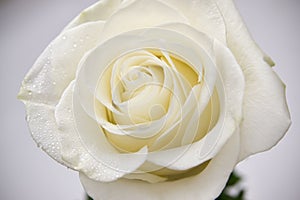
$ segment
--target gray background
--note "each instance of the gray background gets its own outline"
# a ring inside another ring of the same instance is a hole
[[[0,93],[0,132],[0,200],[51,200],[55,199],[74,200],[83,200],[83,190],[76,173],[56,163],[37,147],[31,138],[25,122],[24,105],[15,99],[20,85],[25,74],[42,51],[70,20],[84,8],[97,0],[54,0],[50,1],[32,0],[0,0]],[[300,81],[298,65],[300,56],[300,13],[300,0],[236,0],[237,5],[253,36],[260,45],[275,61],[277,65],[276,70],[287,85],[287,96],[293,122],[292,126],[284,139],[270,151],[249,158],[238,166],[238,171],[244,178],[243,186],[247,187],[247,200],[280,200],[284,199],[295,200],[300,199],[300,177],[299,173],[300,165],[300,158],[298,154],[300,149],[299,121],[299,85]]]

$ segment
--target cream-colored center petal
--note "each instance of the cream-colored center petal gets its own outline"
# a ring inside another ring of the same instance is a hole
[[[181,145],[183,138],[187,138],[182,134],[188,134],[187,130],[182,132],[182,128],[190,127],[189,121],[195,118],[193,107],[197,110],[197,99],[199,99],[200,90],[192,88],[200,88],[205,86],[202,72],[197,72],[193,66],[179,56],[169,52],[157,49],[143,49],[128,53],[117,59],[110,65],[99,81],[98,89],[101,90],[109,84],[111,91],[104,97],[96,100],[96,104],[95,111],[99,118],[107,121],[110,126],[100,126],[105,132],[107,138],[116,148],[122,152],[134,152],[145,146],[147,146],[154,151],[172,143],[172,147]],[[208,104],[203,116],[195,121],[198,128],[193,131],[190,142],[201,139],[206,131],[210,129],[218,118],[218,99]],[[106,99],[111,99],[111,104],[107,105]],[[212,115],[211,107],[217,108]],[[164,138],[170,138],[167,142],[163,141]]]

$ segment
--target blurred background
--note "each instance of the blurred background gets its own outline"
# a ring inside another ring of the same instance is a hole
[[[0,200],[54,200],[84,200],[84,193],[77,173],[58,164],[39,149],[31,138],[25,120],[25,113],[23,104],[16,99],[17,94],[22,80],[36,59],[47,45],[51,42],[67,23],[72,19],[83,9],[97,1],[95,0],[41,0],[0,0],[0,89],[1,93],[0,102],[0,178]],[[287,86],[287,97],[293,123],[287,134],[279,144],[270,151],[249,158],[238,165],[237,170],[243,178],[243,185],[246,189],[247,200],[296,200],[300,198],[300,158],[299,154],[300,150],[300,125],[298,121],[300,117],[299,106],[300,94],[299,61],[297,60],[300,56],[300,0],[236,0],[237,6],[254,38],[264,51],[271,56],[276,63],[275,69]]]

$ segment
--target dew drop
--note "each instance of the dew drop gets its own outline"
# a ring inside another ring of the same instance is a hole
[[[67,38],[64,34],[62,37],[62,40],[66,40]]]
[[[76,48],[77,46],[76,42],[75,44],[74,42],[73,47]]]
[[[30,116],[28,115],[26,115],[25,118],[26,121],[29,121],[30,120]]]

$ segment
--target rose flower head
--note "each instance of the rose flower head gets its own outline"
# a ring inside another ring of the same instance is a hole
[[[81,181],[87,193],[95,199],[199,199],[204,200],[215,199],[222,191],[229,176],[238,162],[253,154],[270,149],[283,137],[291,122],[285,98],[285,86],[271,67],[274,63],[257,45],[250,36],[238,13],[232,0],[101,0],[79,14],[49,45],[37,60],[24,79],[18,97],[26,105],[27,119],[32,136],[38,145],[56,161],[79,172]]]

